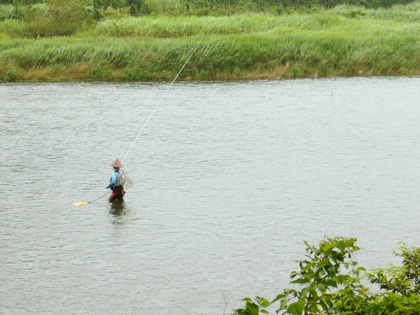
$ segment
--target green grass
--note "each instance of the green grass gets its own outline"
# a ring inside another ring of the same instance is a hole
[[[157,37],[161,38],[176,37],[183,37],[195,35],[234,34],[240,34],[256,32],[266,32],[277,26],[281,25],[281,18],[268,15],[256,14],[254,15],[243,15],[228,17],[198,17],[194,16],[188,17],[166,17],[154,18],[150,17],[134,18],[128,18],[120,20],[108,20],[100,22],[95,30],[89,34],[95,36],[138,37]]]
[[[80,32],[72,37],[29,39],[19,38],[19,27],[25,27],[24,23],[7,20],[0,22],[0,81],[29,80],[169,80],[173,78],[197,43],[201,41],[201,45],[181,75],[181,79],[226,79],[323,77],[336,76],[420,74],[420,1],[406,6],[398,6],[391,9],[372,10],[343,6],[324,12],[276,16],[260,14],[250,14],[227,17],[144,17],[102,21],[89,31]],[[350,18],[352,10],[359,13]]]

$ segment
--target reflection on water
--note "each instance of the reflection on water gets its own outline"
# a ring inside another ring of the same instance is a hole
[[[125,208],[125,203],[119,200],[116,200],[110,203],[110,212],[111,214],[116,216],[120,216],[124,214],[125,214],[126,209]]]
[[[359,241],[358,261],[363,267],[383,266],[394,259],[392,253],[401,241],[419,246],[420,162],[420,78],[344,78],[338,79],[209,83],[179,82],[173,87],[129,155],[124,169],[135,183],[124,197],[125,203],[108,203],[107,197],[101,197],[112,170],[108,163],[124,156],[137,133],[167,88],[167,84],[124,83],[0,84],[0,177],[0,190],[8,197],[0,200],[0,310],[12,314],[53,314],[58,313],[103,314],[220,314],[242,304],[241,298],[256,296],[275,297],[289,282],[289,273],[297,268],[296,260],[304,257],[304,240],[314,244],[326,235],[357,237]],[[71,204],[77,200],[96,201],[77,208]]]

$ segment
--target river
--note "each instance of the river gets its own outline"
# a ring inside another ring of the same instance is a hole
[[[264,296],[271,299],[288,286],[290,273],[298,268],[296,260],[305,258],[304,240],[316,245],[324,236],[356,237],[361,250],[356,254],[360,265],[371,268],[399,262],[392,252],[400,246],[399,241],[419,247],[420,197],[420,77],[381,77],[367,78],[308,79],[283,81],[207,82],[176,82],[129,153],[124,169],[135,184],[127,193],[123,207],[111,206],[104,195],[112,170],[108,164],[116,158],[122,159],[169,84],[163,83],[0,83],[0,177],[0,314],[229,314],[245,297]],[[77,201],[93,202],[83,206],[72,206]]]

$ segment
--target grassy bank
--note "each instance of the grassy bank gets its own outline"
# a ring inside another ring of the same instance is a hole
[[[92,26],[91,30],[68,37],[29,39],[19,38],[19,29],[24,24],[11,19],[0,22],[0,81],[13,81],[108,80],[167,80],[172,79],[197,43],[201,40],[201,45],[181,75],[182,79],[290,78],[368,75],[405,75],[420,74],[420,1],[406,6],[398,6],[391,9],[370,10],[354,7],[338,7],[331,10],[306,14],[298,14],[277,16],[260,14],[225,17],[147,17],[106,20]]]

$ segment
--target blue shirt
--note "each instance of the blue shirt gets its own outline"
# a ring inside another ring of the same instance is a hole
[[[117,174],[116,172],[120,169],[116,169],[112,174],[111,178],[111,182],[110,183],[107,187],[107,188],[111,188],[116,184],[117,178]]]

